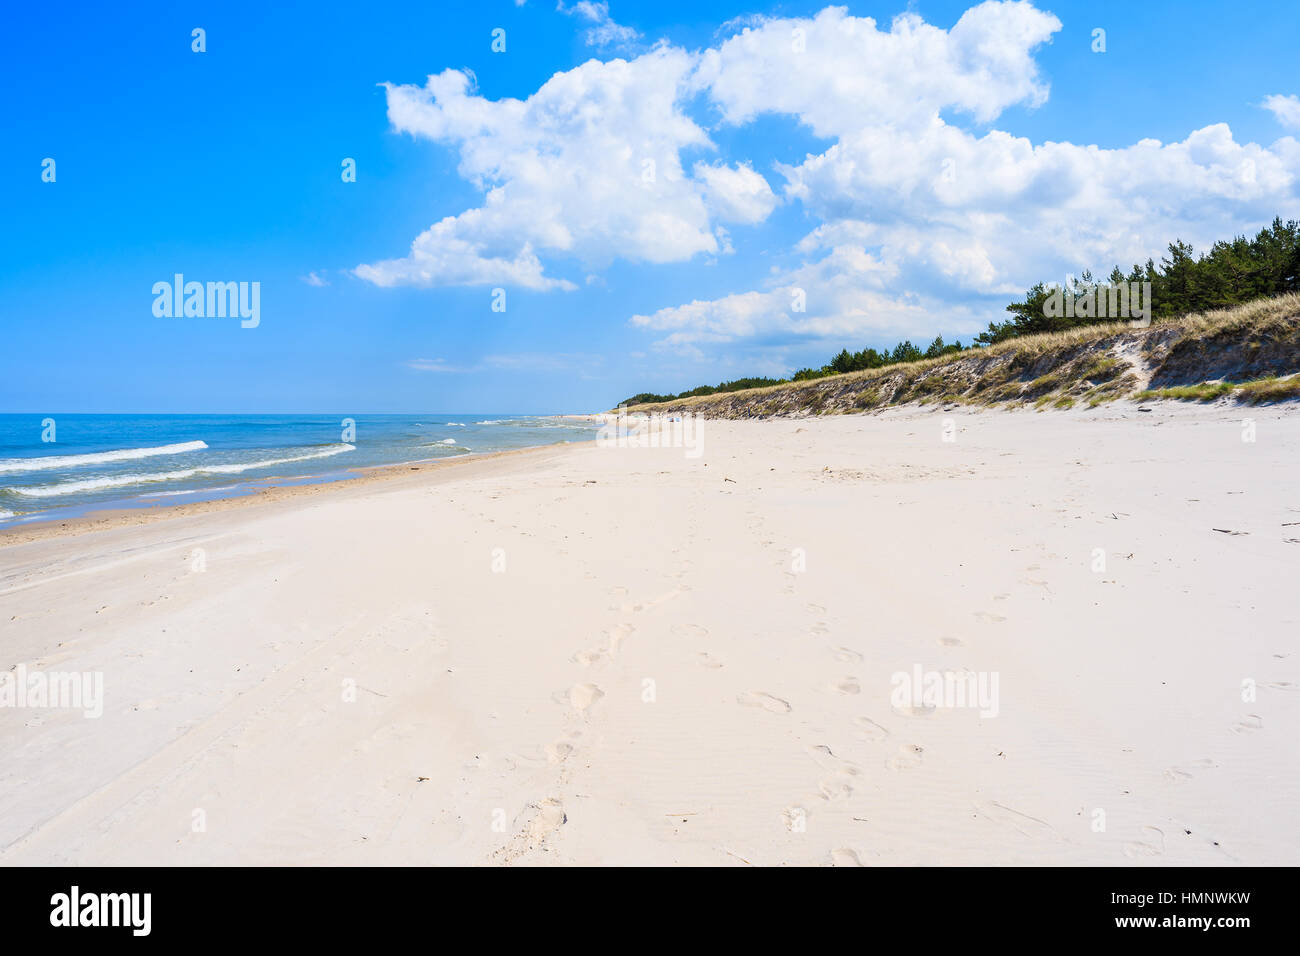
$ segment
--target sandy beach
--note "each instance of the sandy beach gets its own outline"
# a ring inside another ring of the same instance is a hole
[[[1293,802],[1300,785],[1296,573],[1300,564],[1300,421],[1293,409],[1121,404],[1084,412],[898,410],[876,415],[704,424],[703,453],[572,444],[166,512],[124,515],[0,537],[0,669],[103,674],[102,717],[64,709],[0,708],[0,864],[1017,864],[1220,865],[1300,863]],[[900,674],[964,674],[994,696],[979,702],[899,702]]]

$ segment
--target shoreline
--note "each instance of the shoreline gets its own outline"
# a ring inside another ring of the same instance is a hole
[[[537,453],[550,449],[582,446],[580,440],[490,452],[470,453],[442,459],[427,459],[347,469],[348,477],[336,477],[340,472],[311,476],[291,484],[268,484],[277,481],[295,481],[290,476],[268,476],[257,480],[261,485],[250,483],[242,493],[193,501],[171,503],[164,500],[121,508],[121,501],[106,502],[101,506],[89,506],[86,514],[70,517],[33,518],[23,522],[0,527],[0,549],[60,537],[70,537],[92,532],[147,525],[168,520],[256,507],[351,489],[358,490],[416,475],[426,477],[429,472]],[[193,494],[202,494],[204,489],[196,489]]]

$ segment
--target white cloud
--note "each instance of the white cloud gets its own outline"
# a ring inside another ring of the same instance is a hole
[[[562,13],[582,19],[593,24],[587,31],[584,38],[587,45],[600,48],[630,44],[639,39],[642,35],[635,29],[618,24],[610,16],[608,3],[590,0],[581,0],[571,6],[566,7],[562,0],[558,0],[556,9]]]
[[[1041,82],[1031,52],[1062,27],[1058,19],[1025,3],[987,2],[967,11],[950,32],[927,24],[914,14],[897,16],[888,32],[879,30],[874,19],[850,17],[843,7],[828,7],[812,18],[767,19],[703,53],[694,83],[714,100],[727,123],[742,124],[766,112],[795,115],[821,137],[841,136],[870,123],[914,123],[952,107],[987,122],[1013,103],[1036,105],[1047,99],[1047,85]]]
[[[732,167],[724,164],[711,165],[699,161],[693,169],[694,178],[701,183],[706,203],[718,220],[741,223],[756,223],[766,219],[778,202],[766,179],[747,164]]]
[[[527,100],[489,100],[474,93],[469,75],[451,69],[429,78],[424,87],[387,85],[389,119],[395,130],[448,144],[459,152],[459,173],[487,193],[483,206],[444,219],[416,238],[407,257],[358,267],[356,275],[378,284],[416,283],[435,285],[502,283],[535,289],[574,288],[574,283],[547,275],[538,256],[577,260],[587,272],[619,258],[650,263],[678,262],[721,252],[705,197],[717,198],[715,188],[684,173],[679,153],[687,147],[714,148],[705,131],[684,113],[679,100],[695,60],[684,51],[662,47],[632,60],[593,61],[555,75]],[[751,218],[762,201],[753,182],[754,194],[740,210]]]
[[[823,222],[794,247],[806,264],[778,271],[767,286],[800,286],[808,292],[807,313],[794,313],[772,292],[731,296],[632,318],[633,325],[672,331],[660,344],[679,345],[780,333],[817,338],[919,336],[940,330],[972,334],[1035,281],[1061,278],[1088,268],[1104,272],[1157,258],[1167,242],[1178,236],[1200,248],[1243,229],[1243,223],[1263,223],[1293,204],[1300,171],[1300,144],[1286,139],[1271,148],[1236,142],[1226,124],[1211,125],[1172,145],[1149,140],[1117,150],[1053,143],[1038,146],[995,130],[980,138],[938,122],[920,134],[870,128],[785,172],[788,194]]]
[[[1060,265],[1132,265],[1177,236],[1201,244],[1231,233],[1244,221],[1265,221],[1291,200],[1297,180],[1297,166],[1285,155],[1255,144],[1238,144],[1224,123],[1192,132],[1183,142],[1164,144],[1149,139],[1118,150],[1062,143],[1035,144],[996,130],[979,137],[934,119],[926,127],[904,132],[896,128],[867,127],[794,168],[785,168],[787,193],[824,221],[855,220],[875,226],[873,239],[891,254],[918,264],[928,259],[965,289],[976,292],[1003,292],[1008,281],[1019,287],[1032,275],[1056,274]]]
[[[890,291],[897,271],[860,247],[847,245],[830,248],[818,259],[773,277],[764,291],[752,291],[661,309],[650,315],[636,315],[630,321],[635,326],[670,333],[657,344],[691,353],[701,344],[758,338],[777,340],[842,337],[868,332],[886,336],[910,334],[908,330],[926,322],[929,314],[921,297],[897,295]]]
[[[305,276],[300,277],[302,281],[311,286],[316,287],[321,287],[328,286],[330,283],[315,271],[311,271]]]
[[[987,124],[1012,104],[1038,105],[1048,93],[1030,54],[1060,28],[1059,21],[1025,3],[985,3],[970,10],[946,33],[909,15],[896,19],[888,33],[832,7],[810,19],[766,20],[704,53],[695,83],[714,100],[726,123],[745,123],[764,113],[788,113],[834,143],[823,152],[777,170],[787,179],[783,193],[821,223],[794,247],[804,262],[769,275],[761,292],[743,292],[632,317],[633,325],[669,333],[658,344],[695,354],[700,343],[771,337],[921,336],[943,330],[973,333],[1034,281],[1144,261],[1177,236],[1200,246],[1265,221],[1294,203],[1300,174],[1300,144],[1288,137],[1268,147],[1235,141],[1227,124],[1210,125],[1170,145],[1147,139],[1121,149],[1051,142],[1039,144],[993,129],[979,134],[951,124],[941,114],[950,109]],[[791,312],[785,289],[796,285],[808,291],[807,313]]]
[[[546,277],[541,263],[528,241],[521,244],[512,255],[494,255],[489,251],[490,243],[476,230],[486,217],[485,210],[473,210],[458,217],[448,217],[417,236],[407,257],[358,266],[354,271],[358,277],[384,287],[406,284],[415,285],[485,285],[494,284],[540,290],[577,288],[571,281]]]
[[[1277,120],[1284,128],[1300,130],[1300,97],[1294,94],[1290,95],[1273,94],[1266,97],[1262,104],[1264,108],[1272,112]]]
[[[1169,144],[1145,138],[1121,149],[1052,141],[1036,143],[993,127],[1008,107],[1038,107],[1050,92],[1033,56],[1062,28],[1058,18],[1025,2],[988,2],[972,7],[947,31],[906,13],[884,28],[834,7],[805,18],[745,18],[742,31],[696,53],[662,43],[632,59],[594,60],[555,75],[527,99],[488,100],[475,92],[470,74],[447,70],[420,86],[387,86],[392,128],[444,144],[457,152],[460,175],[485,193],[481,206],[447,217],[416,238],[406,257],[358,267],[355,273],[377,284],[503,284],[535,289],[567,289],[613,262],[679,263],[733,252],[725,224],[748,226],[767,220],[779,202],[798,203],[813,222],[779,267],[730,295],[666,307],[631,319],[634,326],[663,334],[659,345],[693,351],[717,342],[903,336],[975,331],[1034,281],[1143,261],[1177,236],[1198,246],[1266,222],[1295,204],[1300,173],[1300,141],[1286,136],[1268,146],[1237,142],[1227,124],[1211,124]],[[789,116],[830,144],[797,162],[775,166],[777,189],[747,155],[718,155],[706,123],[741,126],[766,115]],[[1282,123],[1300,126],[1300,99],[1277,95],[1263,101]],[[562,9],[589,24],[611,23],[606,4],[586,2]],[[807,293],[807,312],[790,308],[794,287]]]

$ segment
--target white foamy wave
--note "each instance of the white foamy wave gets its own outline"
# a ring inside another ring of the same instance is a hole
[[[327,457],[355,450],[355,445],[344,443],[327,447],[319,451],[313,453],[289,457],[246,463],[239,463],[228,465],[209,465],[196,469],[202,473],[218,473],[222,474],[237,473],[259,468],[294,462]]]
[[[485,420],[474,423],[480,425],[486,425],[505,424],[504,420]]]
[[[161,446],[134,448],[105,452],[76,455],[49,456],[21,459],[0,459],[0,473],[9,473],[72,467],[175,454],[206,449],[207,445],[203,440]]]
[[[289,457],[223,465],[212,465],[163,473],[135,474],[61,482],[53,485],[29,487],[11,487],[7,491],[29,497],[51,497],[132,485],[184,479],[204,474],[232,474],[294,462],[331,456],[355,450],[355,446],[347,443],[327,448],[315,453]]]
[[[466,423],[460,423],[450,422],[446,423],[447,427],[466,427]]]
[[[0,509],[0,520],[16,516],[16,512],[9,511],[4,509]]]

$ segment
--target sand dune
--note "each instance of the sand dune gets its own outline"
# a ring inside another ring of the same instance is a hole
[[[1300,857],[1292,810],[1299,787],[1300,655],[1293,646],[1300,611],[1294,585],[1300,563],[1300,420],[1292,410],[1114,406],[1087,412],[894,411],[870,417],[707,423],[700,458],[672,449],[554,448],[170,517],[0,546],[0,668],[103,673],[104,714],[0,707],[0,864],[1029,864],[1295,864]],[[996,688],[995,708],[943,698],[900,701],[897,675],[921,672]]]

